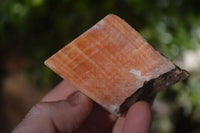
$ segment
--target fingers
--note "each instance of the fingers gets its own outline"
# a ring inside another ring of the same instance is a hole
[[[152,117],[151,111],[151,107],[147,102],[141,101],[136,103],[135,103],[129,110],[127,114],[126,119],[124,124],[123,133],[148,133],[150,128]]]
[[[36,132],[45,133],[50,132],[48,133],[64,132],[69,133],[77,129],[87,117],[89,114],[92,108],[92,101],[80,92],[78,92],[68,97],[70,98],[66,99],[68,100],[64,100],[55,102],[42,102],[33,107],[30,111],[25,118],[13,132],[14,133],[19,133],[23,132],[36,133]]]
[[[66,81],[64,81],[61,83],[41,100],[42,102],[33,107],[26,117],[13,132],[15,133],[22,132],[28,132],[30,133],[41,132],[39,133],[48,132],[54,133],[59,132],[64,132],[68,133],[74,131],[83,133],[86,132],[110,132],[116,117],[114,117],[107,112],[103,110],[96,105],[91,114],[90,113],[92,109],[93,104],[91,100],[80,92],[78,92],[76,88]],[[149,130],[151,122],[151,109],[149,104],[145,102],[138,102],[131,107],[128,112],[125,120],[118,119],[115,126],[113,131],[123,131],[123,133],[147,133]],[[87,119],[81,127],[81,125],[88,116],[88,120]]]

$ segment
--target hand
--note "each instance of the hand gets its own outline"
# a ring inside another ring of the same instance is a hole
[[[129,110],[125,118],[119,118],[109,113],[102,108],[98,105],[93,103],[90,99],[81,93],[79,91],[66,81],[63,81],[54,89],[50,92],[42,99],[40,103],[36,104],[29,112],[24,119],[13,131],[13,133],[60,133],[58,132],[64,133],[68,133],[72,132],[77,133],[134,133],[148,133],[151,123],[151,106],[147,103],[142,101],[134,104]]]

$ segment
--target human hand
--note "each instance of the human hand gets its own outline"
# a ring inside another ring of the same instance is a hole
[[[151,123],[152,116],[151,113],[151,108],[149,104],[143,101],[135,103],[129,110],[125,118],[119,117],[119,118],[109,113],[102,108],[98,105],[93,103],[90,99],[81,93],[69,83],[67,81],[63,81],[54,89],[50,92],[42,99],[40,103],[36,104],[28,113],[24,119],[13,131],[13,133],[61,133],[68,133],[72,132],[77,133],[134,133],[148,133]]]

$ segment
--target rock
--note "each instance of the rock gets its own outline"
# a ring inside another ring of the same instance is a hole
[[[138,100],[147,100],[153,96],[156,92],[184,79],[188,76],[188,73],[175,66],[170,60],[163,56],[152,47],[142,36],[123,20],[117,16],[110,14],[104,18],[87,31],[74,40],[45,61],[46,65],[66,80],[70,81],[76,88],[109,111],[118,115],[119,116],[125,114],[129,107]]]

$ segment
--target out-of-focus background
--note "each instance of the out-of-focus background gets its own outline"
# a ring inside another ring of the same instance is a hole
[[[29,109],[48,91],[62,79],[54,73],[43,64],[44,60],[60,49],[93,25],[109,13],[113,13],[121,17],[142,34],[144,38],[158,50],[176,63],[190,72],[191,74],[188,79],[173,86],[158,95],[153,106],[154,116],[151,133],[200,133],[200,39],[200,0],[107,0],[0,0],[0,80],[0,132],[5,133],[10,132],[22,119]]]

